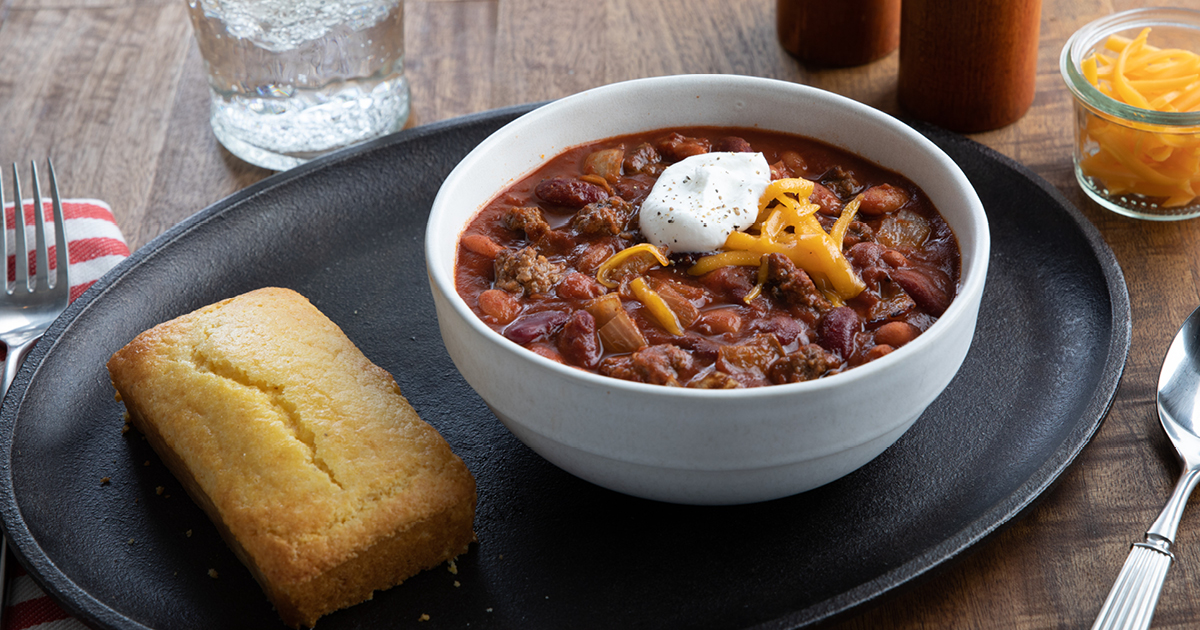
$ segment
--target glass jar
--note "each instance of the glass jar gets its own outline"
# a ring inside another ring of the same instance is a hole
[[[1076,177],[1084,192],[1103,207],[1126,216],[1154,220],[1178,220],[1200,216],[1200,111],[1162,111],[1134,106],[1108,96],[1089,81],[1081,64],[1096,51],[1103,50],[1112,35],[1133,40],[1146,28],[1151,28],[1147,44],[1162,49],[1178,49],[1200,55],[1200,11],[1176,8],[1149,8],[1121,12],[1093,21],[1073,34],[1064,47],[1060,59],[1060,71],[1074,97],[1075,141],[1073,160]],[[1187,78],[1186,84],[1200,90],[1200,70],[1193,81]]]

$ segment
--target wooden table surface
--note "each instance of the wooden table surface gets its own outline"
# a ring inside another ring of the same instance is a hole
[[[923,583],[841,622],[841,628],[1088,628],[1134,540],[1139,539],[1165,501],[1178,471],[1157,422],[1153,395],[1162,356],[1177,326],[1200,301],[1200,221],[1154,223],[1127,219],[1101,209],[1079,191],[1071,171],[1072,103],[1058,72],[1058,54],[1070,33],[1095,18],[1151,2],[1147,0],[1043,0],[1036,98],[1030,111],[1015,125],[970,137],[1019,161],[1057,187],[1101,231],[1124,271],[1132,307],[1132,345],[1115,402],[1099,433],[1053,489],[1019,521]],[[65,196],[100,198],[110,203],[131,247],[135,249],[194,212],[272,174],[237,160],[217,143],[209,128],[206,83],[183,0],[0,0],[0,164],[53,156]],[[406,44],[415,126],[509,105],[556,98],[615,81],[678,73],[733,73],[792,80],[843,94],[890,113],[899,113],[896,101],[897,52],[871,65],[839,70],[810,70],[788,56],[776,42],[774,0],[597,0],[579,3],[518,0],[406,1]],[[1155,620],[1157,628],[1193,628],[1200,623],[1200,509],[1183,516],[1175,566],[1168,577]]]

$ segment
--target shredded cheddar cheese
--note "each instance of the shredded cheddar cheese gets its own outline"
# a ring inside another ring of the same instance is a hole
[[[1113,122],[1098,116],[1088,116],[1083,143],[1094,143],[1097,149],[1082,156],[1078,165],[1083,173],[1098,180],[1114,194],[1135,194],[1164,199],[1161,203],[1164,207],[1183,206],[1193,202],[1200,194],[1200,127],[1180,133],[1157,125],[1135,122]],[[1138,108],[1163,112],[1200,112],[1200,55],[1187,50],[1159,48],[1146,43],[1151,29],[1145,28],[1133,39],[1115,35],[1108,38],[1103,48],[1080,62],[1082,75],[1100,92],[1122,103]]]
[[[637,299],[646,306],[651,314],[665,330],[673,335],[680,336],[685,333],[676,313],[670,307],[661,296],[650,287],[643,277],[639,276],[630,282],[630,287]]]
[[[667,266],[671,264],[668,258],[656,247],[648,243],[642,243],[625,249],[611,256],[603,262],[596,272],[596,280],[610,289],[616,288],[621,285],[621,280],[638,275],[656,265]]]
[[[764,254],[782,253],[809,275],[817,286],[835,305],[857,296],[866,286],[840,251],[842,240],[857,211],[859,202],[857,198],[846,205],[829,234],[824,230],[814,215],[820,207],[808,200],[814,189],[813,182],[799,178],[775,180],[766,189],[760,202],[759,220],[745,232],[733,232],[728,236],[722,252],[700,258],[688,271],[691,275],[702,275],[720,267],[731,265],[759,266],[758,284],[750,296],[757,296],[766,278],[766,271],[762,264]]]

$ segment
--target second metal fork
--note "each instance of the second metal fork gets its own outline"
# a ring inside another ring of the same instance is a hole
[[[29,350],[70,303],[69,260],[62,205],[53,164],[47,161],[54,221],[55,272],[51,281],[43,202],[36,163],[31,162],[31,174],[33,189],[35,260],[31,270],[26,231],[27,226],[17,164],[13,163],[13,225],[8,225],[7,212],[0,212],[0,222],[5,232],[0,232],[0,260],[4,261],[4,290],[0,292],[0,339],[7,347],[0,402],[5,396]],[[7,577],[7,540],[0,537],[0,625],[8,598]],[[11,256],[13,260],[15,285],[8,289],[8,260]],[[8,246],[7,229],[14,229],[14,248]],[[3,209],[4,189],[0,180],[0,209]]]

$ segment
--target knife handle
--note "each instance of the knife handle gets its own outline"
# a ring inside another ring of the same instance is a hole
[[[1091,630],[1144,630],[1149,628],[1166,574],[1174,558],[1170,550],[1170,541],[1157,536],[1147,535],[1144,542],[1135,543]]]

